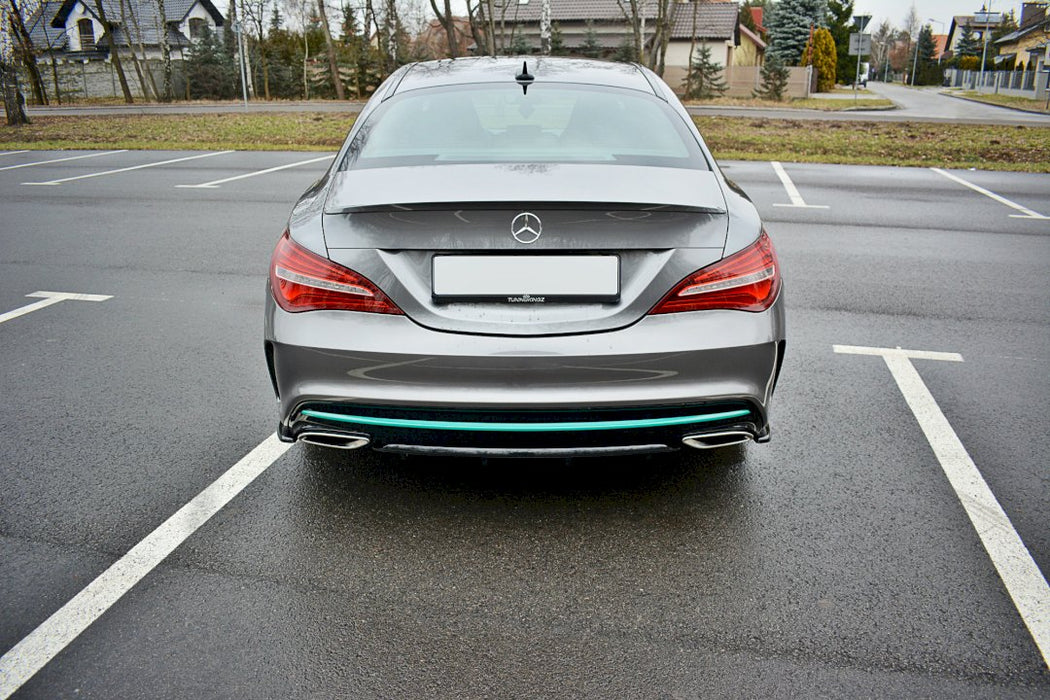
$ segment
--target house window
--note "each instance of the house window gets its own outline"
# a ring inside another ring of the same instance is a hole
[[[78,21],[77,24],[80,41],[81,51],[92,51],[96,49],[95,42],[94,27],[91,19],[83,18]]]
[[[205,20],[201,18],[191,18],[189,21],[189,31],[191,40],[198,40],[203,37],[207,29],[207,24]]]

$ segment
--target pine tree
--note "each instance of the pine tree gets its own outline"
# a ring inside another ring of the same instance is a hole
[[[192,45],[185,63],[189,94],[194,99],[206,98],[219,99],[230,99],[237,95],[239,75],[234,59],[227,54],[217,36],[206,27],[200,37]]]
[[[564,44],[564,39],[560,25],[558,22],[553,22],[551,28],[550,51],[551,55],[556,56],[566,55],[568,53]]]
[[[587,57],[592,58],[598,58],[601,53],[601,46],[598,39],[597,33],[594,26],[593,20],[587,20],[582,49],[582,54]]]
[[[810,37],[810,27],[825,27],[828,9],[826,0],[781,0],[772,7],[769,17],[765,22],[769,37],[769,46],[766,53],[774,53],[787,65],[797,65],[803,49]]]
[[[855,76],[858,57],[849,55],[849,36],[856,30],[853,22],[854,0],[828,0],[828,27],[835,42],[837,57],[836,73],[841,83]]]
[[[754,91],[753,96],[762,99],[777,101],[784,101],[785,93],[790,74],[789,70],[775,54],[768,54],[761,70],[761,84],[758,90]]]
[[[689,74],[683,85],[688,91],[685,96],[690,99],[712,99],[723,95],[727,89],[723,74],[723,68],[713,60],[710,48],[704,44],[696,53],[691,63]]]
[[[980,56],[982,47],[978,40],[973,29],[970,25],[964,25],[961,30],[960,38],[957,44],[955,52],[957,56]]]

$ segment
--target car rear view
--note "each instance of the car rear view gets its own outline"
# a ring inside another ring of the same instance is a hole
[[[641,67],[570,59],[478,59],[412,64],[392,75],[363,110],[329,172],[297,202],[271,262],[265,333],[266,355],[279,401],[281,438],[345,448],[365,447],[409,454],[508,456],[564,456],[649,453],[769,440],[769,404],[783,354],[784,320],[780,271],[772,245],[751,202],[724,181],[684,109],[660,78]]]

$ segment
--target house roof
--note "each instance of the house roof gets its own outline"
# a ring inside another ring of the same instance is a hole
[[[41,0],[35,12],[31,15],[26,23],[26,27],[34,46],[38,50],[59,50],[65,48],[67,39],[64,27],[56,29],[51,25],[50,20],[58,11],[63,4],[64,0]]]
[[[551,20],[556,22],[613,21],[620,22],[625,19],[624,9],[617,0],[550,0]],[[716,0],[699,3],[696,8],[698,36],[702,38],[729,39],[735,36],[738,14],[738,5],[732,0]],[[542,0],[512,0],[505,17],[508,23],[539,23],[542,9]],[[672,2],[672,38],[690,38],[692,29],[693,2]],[[647,22],[656,19],[656,3],[645,3]]]
[[[759,36],[743,25],[740,25],[739,29],[741,35],[751,40],[760,50],[764,50],[767,46],[766,42],[762,40]]]
[[[198,2],[208,13],[219,27],[224,24],[224,17],[210,0],[169,0],[165,4],[165,22],[170,23],[181,23]],[[128,3],[143,30],[143,40],[152,31],[159,14],[156,3],[151,0],[129,0]],[[63,0],[51,21],[51,27],[64,28],[69,15],[79,2],[94,18],[99,18],[93,0]],[[107,17],[113,23],[119,25],[121,16],[121,0],[102,0]],[[152,36],[155,41],[158,34],[154,29]]]
[[[694,7],[696,12],[696,29],[698,38],[713,39],[731,39],[735,37],[738,24],[738,6],[731,2],[701,2],[697,5],[695,0],[691,2],[673,3],[674,13],[671,35],[671,39],[692,39]]]
[[[1044,17],[1030,24],[1002,37],[994,42],[997,44],[1007,44],[1012,43],[1023,37],[1039,30],[1050,32],[1050,19]]]

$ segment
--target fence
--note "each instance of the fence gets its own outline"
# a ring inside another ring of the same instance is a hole
[[[85,99],[124,99],[116,71],[109,60],[84,60],[60,59],[54,69],[48,61],[37,61],[46,94],[50,101],[55,104],[56,87],[55,82],[57,73],[58,89],[63,103]],[[124,73],[133,97],[137,100],[142,98],[143,92],[133,62],[126,58],[122,62]],[[177,98],[185,95],[185,80],[181,60],[172,60],[173,93]],[[163,63],[159,60],[151,59],[140,64],[144,72],[148,70],[158,88],[163,89]],[[31,98],[27,76],[20,69],[19,81],[26,98]]]
[[[729,66],[722,71],[727,87],[726,96],[735,97],[749,97],[761,86],[761,66]],[[789,67],[789,78],[785,91],[785,98],[808,98],[816,89],[816,72],[811,67]],[[680,86],[685,82],[686,70],[680,67],[669,67],[665,70],[664,79],[669,85]]]
[[[987,93],[1003,94],[1034,98],[1044,89],[1047,73],[1043,70],[986,71],[982,74],[978,71],[952,69],[947,72],[945,86]]]

